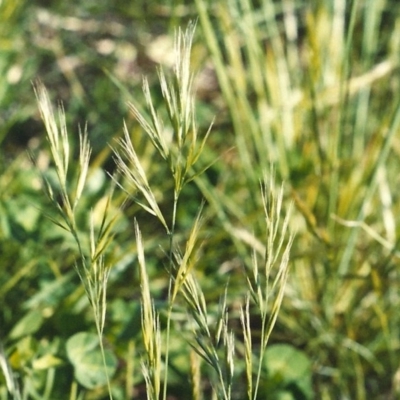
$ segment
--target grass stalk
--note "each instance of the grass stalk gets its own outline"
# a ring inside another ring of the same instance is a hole
[[[175,37],[175,47],[176,61],[172,77],[168,78],[161,68],[158,72],[160,84],[169,123],[172,129],[172,136],[165,131],[165,123],[155,109],[147,80],[143,80],[143,91],[150,121],[145,118],[136,105],[130,104],[131,111],[157,151],[167,164],[173,180],[173,197],[171,222],[167,223],[159,207],[132,143],[126,125],[124,129],[125,137],[119,143],[119,150],[115,150],[115,159],[121,175],[127,179],[129,183],[142,194],[147,203],[134,199],[142,208],[158,218],[165,228],[169,241],[169,247],[168,251],[170,280],[169,281],[166,332],[164,382],[162,398],[166,400],[169,365],[169,349],[172,315],[175,299],[184,278],[181,266],[176,272],[174,263],[176,219],[180,195],[184,186],[196,176],[194,168],[204,148],[206,140],[210,132],[210,128],[199,144],[195,116],[193,84],[193,76],[190,69],[190,60],[195,24],[190,23],[184,32],[179,30]],[[159,382],[153,382],[153,387],[158,388]],[[158,389],[152,391],[158,394]],[[152,350],[148,345],[147,351]],[[146,329],[150,333],[150,326]],[[148,371],[147,376],[152,376]],[[152,329],[158,330],[157,326]],[[127,190],[120,184],[123,189]]]
[[[260,311],[261,323],[260,353],[253,393],[252,384],[248,384],[248,397],[256,400],[261,381],[263,361],[267,345],[282,303],[289,269],[289,255],[294,237],[290,232],[288,239],[290,209],[281,223],[283,193],[282,188],[279,193],[275,194],[273,174],[269,179],[265,176],[262,188],[262,194],[266,226],[265,251],[261,266],[254,249],[252,267],[247,276],[250,295]],[[250,379],[252,369],[251,362],[251,354],[252,346],[249,317],[241,310],[241,318],[244,336],[247,374],[247,379]],[[246,308],[248,313],[248,302]]]
[[[245,308],[242,307],[240,311],[240,317],[244,339],[245,351],[246,382],[247,392],[247,396],[248,400],[253,400],[253,357],[252,336],[250,320],[250,311],[249,307],[250,303],[250,299],[247,295],[245,302]]]
[[[48,196],[63,221],[63,224],[51,217],[54,223],[71,234],[76,243],[80,257],[80,262],[75,264],[75,269],[81,281],[93,311],[97,335],[98,335],[107,383],[109,398],[113,398],[103,342],[103,336],[106,313],[107,282],[109,277],[110,267],[105,264],[104,253],[113,236],[112,227],[116,220],[116,215],[108,220],[111,193],[106,205],[97,237],[95,235],[95,226],[93,214],[91,214],[89,238],[89,249],[86,249],[80,236],[76,222],[76,217],[79,201],[83,193],[88,174],[91,151],[86,131],[79,133],[79,155],[78,172],[74,190],[72,196],[70,193],[68,172],[70,160],[70,150],[64,110],[59,107],[59,124],[57,124],[52,106],[45,88],[42,84],[38,83],[35,89],[40,111],[46,130],[48,140],[58,179],[59,191],[43,176],[44,185]],[[57,195],[61,195],[61,203],[57,200]]]
[[[147,358],[142,363],[142,369],[146,384],[148,400],[159,400],[160,396],[161,380],[161,351],[162,347],[161,338],[161,334],[159,322],[159,318],[155,311],[154,303],[151,296],[149,282],[145,263],[145,259],[141,233],[137,223],[135,220],[135,233],[137,246],[139,266],[140,267],[142,316],[141,315],[142,325],[142,335]]]

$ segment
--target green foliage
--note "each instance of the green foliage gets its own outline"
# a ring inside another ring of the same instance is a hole
[[[254,0],[149,2],[91,1],[72,6],[61,3],[0,0],[0,370],[0,400],[10,399],[279,399],[396,398],[400,395],[398,230],[399,200],[397,195],[400,115],[399,77],[400,31],[399,6],[396,1],[330,1]]]
[[[74,374],[77,381],[83,386],[88,389],[92,389],[107,384],[108,377],[112,377],[116,370],[117,364],[117,360],[114,354],[109,350],[105,350],[105,366],[104,366],[102,353],[99,345],[99,341],[97,335],[85,332],[81,332],[70,337],[66,343],[66,350],[67,356],[74,368]],[[107,375],[105,372],[105,367],[107,370]]]
[[[276,344],[268,347],[265,357],[265,364],[268,386],[267,390],[279,399],[285,398],[290,399],[309,399],[313,398],[313,392],[311,378],[312,367],[311,362],[305,353],[296,349],[292,346],[284,344]]]

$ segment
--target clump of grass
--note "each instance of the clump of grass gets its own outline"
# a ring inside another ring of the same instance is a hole
[[[135,105],[130,104],[131,110],[153,145],[165,161],[170,171],[173,182],[173,206],[171,222],[167,222],[158,205],[153,192],[147,180],[146,175],[133,146],[126,125],[124,129],[124,138],[119,142],[120,146],[115,152],[118,170],[143,196],[147,204],[140,201],[137,203],[145,210],[159,219],[170,239],[168,252],[170,261],[169,270],[171,277],[168,296],[167,341],[165,358],[167,367],[165,369],[163,398],[166,398],[166,383],[168,379],[168,345],[173,304],[184,279],[185,269],[183,264],[175,274],[173,266],[174,239],[177,209],[180,195],[183,188],[189,181],[194,179],[196,175],[194,168],[203,150],[210,128],[199,144],[196,124],[193,88],[193,78],[190,67],[190,54],[193,38],[195,25],[191,23],[185,32],[179,31],[175,39],[175,51],[176,63],[174,69],[174,76],[169,80],[161,68],[159,71],[159,77],[170,126],[167,128],[154,107],[147,80],[143,80],[143,90],[150,121],[143,116]],[[158,393],[159,381],[148,388],[150,392]],[[144,315],[149,315],[152,308],[148,303]],[[150,336],[151,328],[146,324],[147,329],[146,334]],[[158,376],[159,371],[157,367],[157,375],[153,372],[147,375]],[[154,360],[154,355],[150,354],[150,359]],[[152,353],[150,346],[145,347]],[[142,275],[146,269],[141,268]]]
[[[398,210],[395,193],[397,146],[395,136],[400,124],[400,99],[398,93],[398,17],[392,19],[389,26],[384,3],[372,3],[368,6],[361,2],[348,3],[322,1],[312,6],[305,3],[264,1],[257,4],[247,0],[232,1],[210,7],[205,0],[195,0],[204,37],[212,57],[237,147],[237,174],[246,182],[242,187],[232,181],[230,190],[253,187],[244,199],[254,199],[254,185],[266,162],[274,161],[278,175],[291,189],[296,211],[290,221],[298,230],[292,257],[294,267],[288,281],[287,300],[281,309],[282,334],[291,336],[289,341],[303,343],[311,359],[316,360],[314,379],[316,392],[329,398],[346,397],[364,399],[370,397],[371,376],[377,388],[386,380],[388,388],[394,386],[389,376],[394,376],[398,368],[392,357],[398,350],[397,312],[398,302],[389,292],[398,290],[396,267],[398,238],[395,232]],[[202,183],[202,191],[222,218],[239,209],[252,208],[254,203],[243,201],[242,207],[218,204],[216,190]],[[249,237],[228,228],[238,249]],[[385,248],[377,240],[386,237]],[[366,225],[373,236],[364,234]]]
[[[113,383],[109,377],[104,342],[104,332],[106,324],[107,288],[112,266],[108,261],[107,255],[112,242],[118,240],[113,230],[118,214],[112,214],[114,186],[119,186],[139,206],[162,224],[168,240],[166,273],[168,282],[166,310],[156,308],[147,268],[142,234],[138,222],[134,222],[137,257],[140,275],[141,311],[141,327],[143,343],[142,370],[148,400],[167,399],[171,365],[170,354],[172,342],[187,340],[191,348],[190,370],[193,398],[201,398],[206,390],[201,387],[206,379],[211,381],[211,397],[226,400],[237,398],[235,378],[241,374],[241,358],[245,360],[247,398],[255,400],[259,394],[264,364],[265,351],[281,305],[288,273],[288,260],[293,238],[289,228],[289,212],[283,220],[283,190],[276,191],[273,173],[266,173],[261,183],[260,200],[264,217],[264,238],[261,244],[250,235],[251,261],[244,269],[248,290],[241,300],[240,317],[242,331],[237,333],[230,325],[229,283],[221,299],[217,313],[212,311],[213,305],[208,303],[196,270],[199,263],[199,251],[202,247],[201,239],[207,230],[205,212],[208,204],[199,200],[197,217],[193,221],[184,247],[180,246],[177,236],[177,218],[183,189],[193,181],[201,187],[203,180],[204,164],[199,161],[206,147],[211,130],[211,124],[201,139],[196,120],[196,110],[190,61],[195,24],[190,24],[185,31],[179,30],[175,38],[176,63],[171,76],[160,69],[159,78],[166,118],[155,107],[147,80],[142,81],[147,112],[146,116],[136,105],[130,104],[132,113],[165,164],[173,189],[172,211],[168,219],[158,202],[157,196],[132,142],[128,127],[124,124],[124,134],[114,151],[119,176],[111,179],[110,192],[99,220],[91,213],[87,226],[81,226],[78,217],[90,169],[91,148],[86,130],[79,132],[79,160],[74,164],[68,136],[65,113],[62,107],[55,114],[44,85],[37,83],[35,90],[56,176],[56,181],[47,178],[46,173],[42,173],[44,189],[58,216],[49,215],[50,219],[74,239],[78,255],[75,268],[90,304],[100,345],[107,382],[108,398],[113,399]],[[250,319],[250,304],[256,308],[261,318],[261,341],[255,345]],[[183,304],[189,317],[189,330],[182,336],[174,317],[175,309]],[[205,379],[201,375],[200,358],[207,366]],[[164,310],[166,315],[165,328],[159,317]],[[76,385],[72,385],[71,398],[76,397]]]
[[[160,209],[142,166],[131,142],[128,130],[124,126],[124,137],[115,151],[117,165],[121,175],[141,193],[147,203],[135,199],[142,208],[157,218],[165,228],[170,240],[168,252],[169,265],[167,269],[169,278],[166,342],[161,342],[159,319],[150,292],[143,251],[142,238],[139,228],[135,223],[141,279],[142,301],[142,329],[147,357],[143,364],[146,380],[148,399],[157,399],[160,393],[161,377],[161,345],[165,350],[165,366],[163,400],[167,395],[168,371],[168,359],[173,308],[178,296],[182,295],[194,322],[192,347],[211,367],[216,376],[215,386],[218,399],[231,399],[235,373],[235,335],[228,327],[228,316],[225,296],[217,323],[219,327],[214,333],[210,328],[210,318],[204,295],[195,276],[197,242],[202,223],[202,206],[193,225],[182,254],[174,240],[177,210],[182,189],[186,184],[200,176],[194,169],[205,145],[210,129],[199,143],[195,116],[194,95],[192,87],[193,77],[190,71],[190,54],[195,25],[190,24],[185,32],[179,31],[175,40],[176,62],[173,79],[169,79],[159,70],[160,83],[168,118],[167,122],[161,119],[153,104],[147,80],[143,86],[149,119],[145,118],[135,105],[131,105],[131,110],[151,142],[164,160],[170,171],[174,190],[172,219],[169,224]],[[264,206],[265,222],[267,228],[264,258],[260,266],[254,254],[252,268],[248,272],[249,294],[260,311],[262,322],[261,353],[258,359],[257,376],[253,391],[253,366],[249,309],[249,300],[242,314],[242,318],[246,348],[246,362],[249,399],[256,399],[261,377],[263,357],[270,334],[276,320],[282,299],[288,271],[288,257],[293,237],[288,234],[288,217],[281,223],[283,192],[275,196],[273,179],[264,182],[261,194]],[[221,356],[221,345],[225,354]]]

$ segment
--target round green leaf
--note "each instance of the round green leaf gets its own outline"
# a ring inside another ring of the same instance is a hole
[[[311,362],[307,356],[302,351],[298,350],[292,346],[284,344],[279,344],[268,347],[266,351],[265,364],[268,371],[268,376],[276,382],[280,382],[285,387],[294,384],[303,394],[306,398],[310,398],[312,392],[311,379]]]
[[[107,384],[107,373],[110,379],[115,372],[117,365],[117,360],[114,354],[108,349],[105,350],[105,363],[104,363],[97,334],[81,332],[76,334],[69,339],[66,345],[67,355],[74,368],[75,379],[83,386],[90,389]]]

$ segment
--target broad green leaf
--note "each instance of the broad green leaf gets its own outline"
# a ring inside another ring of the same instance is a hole
[[[43,321],[43,317],[41,312],[37,310],[31,310],[15,325],[10,334],[10,339],[15,339],[35,333],[41,326]]]
[[[76,334],[69,339],[66,345],[67,355],[74,368],[75,378],[80,384],[89,389],[90,389],[107,384],[107,377],[97,335],[92,333],[81,332]],[[105,352],[105,362],[108,375],[110,379],[115,372],[117,364],[117,360],[115,356],[110,350],[106,349]]]
[[[270,378],[280,382],[282,386],[286,386],[290,384],[295,384],[307,398],[310,398],[312,394],[311,379],[311,363],[308,357],[304,353],[289,345],[283,344],[276,344],[267,348],[266,353],[265,364]]]

